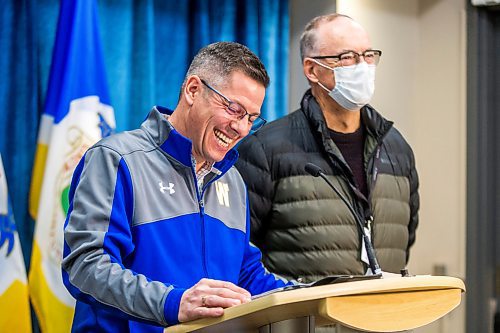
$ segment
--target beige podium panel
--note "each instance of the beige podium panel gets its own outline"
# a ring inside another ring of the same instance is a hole
[[[224,315],[219,318],[201,319],[173,326],[165,329],[165,333],[189,332],[208,333],[233,332],[259,332],[259,328],[270,324],[301,317],[314,317],[313,323],[317,326],[338,323],[358,330],[370,332],[392,332],[412,329],[426,325],[440,318],[458,306],[461,301],[461,293],[465,291],[465,284],[458,278],[439,276],[415,276],[413,277],[396,277],[340,283],[273,293],[254,300],[248,303],[226,309]]]

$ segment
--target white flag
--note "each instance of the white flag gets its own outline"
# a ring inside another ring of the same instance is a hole
[[[63,229],[68,206],[68,194],[71,178],[76,166],[86,150],[104,136],[109,135],[115,126],[113,109],[109,104],[109,96],[105,77],[104,62],[97,24],[97,4],[95,0],[62,0],[61,5],[45,107],[41,121],[30,195],[30,212],[36,223],[29,277],[30,295],[42,332],[70,332],[73,317],[75,301],[63,285],[61,267],[63,247]]]
[[[23,257],[18,234],[8,194],[8,190],[6,178],[1,155],[0,156],[0,332],[31,332],[31,321],[26,274]]]

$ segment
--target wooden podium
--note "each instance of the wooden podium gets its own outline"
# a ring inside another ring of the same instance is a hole
[[[412,329],[426,325],[442,317],[461,303],[461,293],[465,291],[464,283],[458,278],[439,276],[416,276],[414,277],[395,277],[333,284],[273,293],[245,304],[226,309],[222,317],[215,319],[202,319],[165,328],[165,333],[189,332],[207,333],[236,332],[260,333],[275,332],[314,332],[314,327],[338,323],[361,331],[374,332],[392,332]]]

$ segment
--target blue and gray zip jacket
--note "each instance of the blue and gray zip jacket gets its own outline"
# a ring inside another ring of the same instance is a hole
[[[62,266],[63,280],[67,289],[77,300],[72,332],[162,332],[162,327],[178,323],[179,305],[183,292],[204,278],[229,281],[255,294],[284,286],[287,282],[265,270],[261,263],[261,252],[249,242],[249,211],[246,187],[237,170],[232,167],[238,156],[235,150],[228,151],[224,160],[214,164],[214,172],[206,176],[201,192],[197,186],[195,171],[191,158],[192,142],[175,131],[164,116],[172,111],[156,106],[139,129],[115,135],[102,140],[88,150],[75,170],[69,195],[70,203],[64,231],[64,256]]]

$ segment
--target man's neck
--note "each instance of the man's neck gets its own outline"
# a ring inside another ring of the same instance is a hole
[[[197,173],[201,171],[199,170],[203,169],[201,168],[204,167],[206,162],[205,161],[199,162],[196,160],[195,168],[195,172]]]
[[[182,116],[182,110],[177,112],[176,114],[176,112],[179,108],[178,106],[171,115],[165,115],[165,117],[170,123],[175,130],[182,135],[186,137],[187,137],[186,132],[184,127],[182,125],[186,122],[178,118]],[[201,169],[207,162],[203,160],[197,161],[199,160],[195,158],[193,152],[192,154],[193,158],[195,167],[195,172],[198,173]]]
[[[353,111],[344,109],[337,103],[320,87],[316,89],[312,88],[312,93],[319,105],[323,113],[328,128],[337,132],[344,133],[352,133],[359,129],[361,123],[360,114],[360,110]]]

